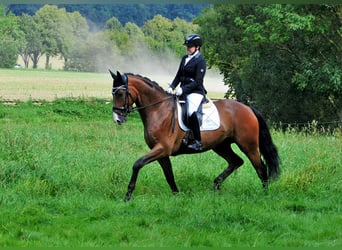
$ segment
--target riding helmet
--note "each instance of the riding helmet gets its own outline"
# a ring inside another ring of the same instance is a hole
[[[186,47],[197,46],[202,46],[202,41],[201,37],[197,34],[191,34],[189,35],[185,38],[184,45],[188,46]]]

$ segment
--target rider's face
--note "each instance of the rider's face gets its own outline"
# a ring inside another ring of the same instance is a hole
[[[196,50],[196,46],[189,46],[188,45],[187,50],[188,55],[189,55],[193,54]]]

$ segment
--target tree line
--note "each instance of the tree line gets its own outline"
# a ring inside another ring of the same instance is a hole
[[[78,11],[82,16],[86,18],[91,30],[98,28],[102,29],[107,20],[114,16],[124,25],[129,22],[131,22],[141,26],[147,21],[151,19],[158,14],[172,20],[177,17],[178,17],[187,21],[192,21],[195,17],[199,15],[202,9],[211,5],[209,4],[139,4],[134,4],[56,4],[60,8],[65,8],[67,12],[71,12]],[[7,6],[7,10],[12,12],[17,16],[24,14],[34,15],[43,5],[31,4],[12,4]]]
[[[111,17],[104,25],[102,29],[98,31],[90,31],[87,20],[77,11],[71,12],[67,12],[65,8],[60,8],[54,5],[45,5],[38,10],[34,15],[24,14],[20,16],[16,16],[12,13],[3,16],[0,20],[0,32],[4,33],[2,44],[7,46],[2,46],[0,49],[7,59],[0,62],[0,67],[12,67],[16,62],[18,55],[23,59],[26,69],[31,62],[33,68],[37,68],[38,62],[44,54],[46,59],[45,66],[47,70],[50,66],[50,58],[58,55],[64,59],[64,69],[76,71],[99,71],[106,64],[110,61],[115,61],[119,64],[128,59],[133,59],[138,56],[144,51],[149,49],[152,53],[163,54],[167,53],[179,55],[185,51],[182,45],[185,34],[194,32],[196,25],[183,19],[177,18],[171,20],[160,15],[153,16],[153,19],[146,21],[142,27],[132,22],[128,22],[124,25],[115,17]]]
[[[282,4],[260,5],[248,4],[244,5],[216,4],[200,13],[192,22],[177,18],[171,20],[158,14],[140,26],[132,22],[128,22],[123,25],[115,16],[106,21],[102,29],[91,33],[87,21],[78,11],[70,12],[53,5],[45,5],[32,15],[23,14],[19,17],[11,13],[6,14],[2,7],[0,22],[0,54],[1,58],[0,67],[12,67],[19,53],[27,66],[31,61],[36,68],[38,61],[43,54],[46,56],[46,68],[49,68],[49,57],[59,55],[64,59],[64,69],[78,71],[97,71],[104,68],[108,61],[113,61],[120,66],[148,51],[158,56],[169,54],[179,58],[184,52],[183,41],[186,34],[197,32],[202,36],[204,43],[202,51],[210,67],[217,67],[224,76],[224,81],[228,88],[226,96],[257,107],[270,121],[301,124],[314,120],[327,123],[335,120],[340,126],[342,119],[342,5],[296,5]]]

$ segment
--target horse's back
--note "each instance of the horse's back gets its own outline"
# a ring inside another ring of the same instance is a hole
[[[228,99],[224,99],[226,100],[221,100],[214,102],[219,112],[221,123],[221,127],[228,130],[236,136],[242,137],[251,136],[257,135],[259,130],[259,126],[257,118],[251,108],[244,104],[240,102],[234,100]]]

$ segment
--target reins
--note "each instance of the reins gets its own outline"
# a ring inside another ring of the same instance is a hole
[[[143,106],[139,107],[133,107],[131,110],[131,112],[140,110],[148,108],[152,106],[154,106],[168,100],[172,98],[174,98],[174,96],[169,96],[165,98],[156,102]]]
[[[144,106],[138,107],[134,107],[130,110],[128,110],[128,113],[141,110],[144,109],[149,108],[149,107],[157,105],[172,98],[174,101],[172,103],[172,120],[171,125],[172,129],[172,133],[174,133],[175,127],[175,119],[176,101],[176,95],[171,95],[173,96],[168,96],[168,97],[161,100]]]

